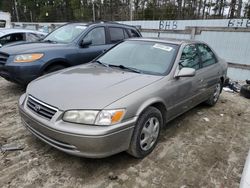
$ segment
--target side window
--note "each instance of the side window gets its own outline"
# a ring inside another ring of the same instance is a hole
[[[199,61],[199,57],[197,49],[195,45],[191,44],[192,45],[186,45],[183,50],[180,60],[180,69],[184,67],[193,68],[196,70],[200,68]]]
[[[0,28],[5,28],[6,24],[6,21],[4,20],[0,20]]]
[[[37,35],[32,33],[27,33],[27,39],[26,40],[30,42],[39,40],[41,38]]]
[[[15,34],[10,34],[5,36],[1,38],[0,37],[0,42],[2,45],[13,42],[20,41],[24,41],[24,34],[22,33],[13,33]]]
[[[129,38],[129,36],[126,30],[124,28],[123,30],[125,38],[125,39]]]
[[[136,37],[140,37],[137,31],[136,31],[132,29],[127,29],[129,33],[130,37],[133,37],[131,38]]]
[[[118,42],[124,39],[125,38],[125,34],[123,29],[122,28],[114,27],[109,27],[111,42],[114,43]]]
[[[99,28],[95,28],[88,33],[85,37],[84,40],[90,40],[92,41],[92,45],[102,45],[106,43],[105,34],[105,28],[103,27],[97,27]]]
[[[0,38],[0,44],[3,45],[9,43],[10,41],[11,36],[9,35],[7,35]]]
[[[212,51],[207,45],[203,44],[199,44],[197,45],[198,47],[198,51],[199,49],[201,59],[202,67],[206,67],[210,65],[214,64],[218,61],[217,60],[214,53]]]

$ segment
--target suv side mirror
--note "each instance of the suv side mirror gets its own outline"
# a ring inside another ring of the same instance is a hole
[[[196,70],[192,68],[184,67],[182,69],[178,71],[178,72],[175,76],[175,78],[184,77],[191,77],[195,76]]]
[[[81,47],[85,48],[92,44],[92,40],[83,40],[85,39],[82,40],[80,46],[81,44]]]

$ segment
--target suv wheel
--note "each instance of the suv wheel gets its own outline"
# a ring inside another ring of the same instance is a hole
[[[53,65],[48,67],[44,70],[43,75],[53,72],[66,68],[66,66],[62,65]]]

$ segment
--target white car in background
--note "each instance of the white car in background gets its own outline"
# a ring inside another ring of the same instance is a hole
[[[242,175],[241,181],[240,184],[240,188],[250,188],[250,152],[249,150],[248,156],[245,163],[244,169]]]
[[[0,47],[9,45],[13,45],[18,43],[29,42],[37,41],[43,38],[48,34],[43,32],[33,30],[21,29],[0,29]]]

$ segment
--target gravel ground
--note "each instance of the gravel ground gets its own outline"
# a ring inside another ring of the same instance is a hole
[[[10,145],[23,147],[23,150],[0,153],[0,187],[73,187],[169,187],[173,188],[206,187],[238,187],[246,156],[250,146],[250,100],[243,98],[237,94],[227,93],[223,92],[219,101],[215,107],[210,108],[203,105],[200,105],[168,124],[167,128],[163,131],[159,143],[153,152],[149,156],[142,160],[134,159],[124,152],[108,158],[102,159],[92,159],[80,158],[68,155],[53,148],[35,138],[22,126],[18,112],[17,103],[18,98],[24,91],[24,89],[0,78],[0,145]]]

